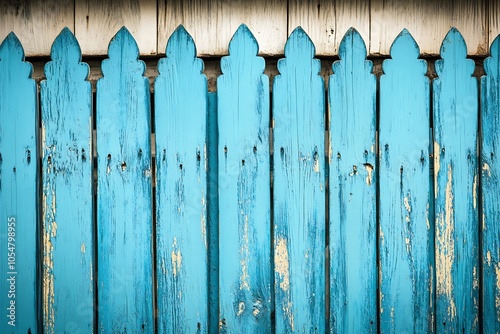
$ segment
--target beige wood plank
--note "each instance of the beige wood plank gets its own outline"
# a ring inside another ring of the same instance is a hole
[[[259,44],[259,55],[282,55],[287,36],[287,0],[256,0],[252,1],[244,0],[209,0],[205,1],[193,0],[158,0],[158,52],[164,54],[168,39],[177,26],[182,24],[195,40],[198,56],[226,55],[228,51],[228,44],[233,34],[242,23],[246,24],[253,33]]]
[[[77,0],[75,11],[75,34],[79,42],[84,55],[103,55],[107,54],[108,45],[111,39],[118,31],[122,26],[126,26],[137,42],[141,55],[156,55],[157,12],[156,11],[157,7],[156,0],[128,0],[118,1],[96,0]]]
[[[289,5],[289,19],[288,28],[291,33],[297,26],[301,26],[311,38],[316,48],[316,54],[320,56],[337,55],[339,45],[344,35],[349,28],[353,27],[360,33],[368,48],[369,36],[369,1],[363,0],[314,0],[310,1],[294,0],[290,0]]]
[[[486,0],[468,0],[448,1],[426,0],[410,0],[406,1],[394,0],[371,0],[371,20],[370,53],[375,55],[379,54],[388,55],[393,41],[404,27],[408,29],[419,45],[421,54],[426,55],[439,55],[441,43],[451,27],[456,27],[462,34],[467,44],[469,55],[485,55],[488,44],[486,10]]]
[[[491,44],[494,40],[500,33],[500,1],[496,0],[489,0],[488,9],[488,15],[489,30],[488,32],[489,34],[488,51]]]
[[[12,31],[17,35],[24,48],[26,56],[48,56],[53,42],[62,29],[67,26],[73,31],[74,27],[74,0],[38,0],[26,1],[0,0],[0,43]]]

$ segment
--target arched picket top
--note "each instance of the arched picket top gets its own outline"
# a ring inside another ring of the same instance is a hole
[[[500,184],[498,176],[500,172],[500,167],[498,160],[500,145],[500,137],[499,133],[500,121],[500,35],[493,40],[490,49],[490,56],[484,60],[485,75],[481,78],[481,126],[482,130],[481,147],[482,154],[480,167],[482,172],[482,196],[483,212],[481,225],[483,236],[482,243],[483,285],[482,295],[483,299],[483,332],[488,333],[500,332],[500,288],[498,284],[500,280],[500,224],[500,210],[498,198],[500,197]]]
[[[156,197],[157,231],[157,278],[158,328],[159,332],[206,332],[208,324],[208,305],[204,303],[192,303],[193,300],[208,301],[207,228],[207,113],[208,101],[207,80],[203,72],[203,61],[196,57],[196,49],[193,39],[183,27],[179,26],[170,37],[166,49],[166,58],[162,58],[158,63],[159,74],[155,82],[156,175],[157,179]]]
[[[264,74],[265,62],[263,58],[257,56],[258,46],[256,39],[245,25],[241,25],[235,33],[229,45],[229,56],[221,58],[221,69],[223,73],[217,80],[219,144],[218,150],[219,154],[219,205],[221,209],[219,213],[219,252],[222,256],[219,269],[220,285],[220,320],[223,324],[221,332],[255,333],[271,331],[271,235],[270,203],[269,108],[269,78]]]
[[[39,333],[37,302],[39,292],[37,278],[38,266],[37,262],[38,228],[38,173],[39,168],[38,157],[38,115],[36,82],[32,78],[32,65],[25,61],[23,47],[14,33],[10,33],[0,45],[0,217],[4,223],[0,224],[0,244],[4,246],[0,251],[0,269],[6,276],[0,283],[0,305],[7,310],[7,315],[0,325],[0,333]],[[14,301],[14,312],[18,310],[12,319],[10,309]],[[17,287],[15,294],[11,294],[12,282]],[[12,252],[16,256],[12,262]]]
[[[152,197],[150,128],[151,120],[149,80],[144,76],[145,64],[139,60],[139,50],[133,37],[127,29],[123,26],[110,42],[108,50],[109,58],[102,62],[103,77],[97,83],[97,107],[96,114],[97,148],[97,201],[98,255],[99,270],[98,281],[98,303],[106,306],[99,311],[98,328],[103,332],[121,332],[125,327],[128,331],[139,332],[152,332],[154,327],[153,308],[153,296],[152,215]]]
[[[314,58],[315,49],[312,41],[300,26],[292,32],[285,46],[285,58],[278,60],[278,69],[280,74],[275,77],[273,86],[274,158],[273,162],[274,180],[274,255],[276,318],[276,332],[325,332],[325,256],[324,252],[325,240],[325,164],[324,160],[325,102],[324,80],[319,74],[321,65],[319,60]]]
[[[433,332],[433,301],[434,297],[433,278],[433,245],[431,225],[432,219],[430,208],[432,201],[429,191],[431,180],[429,173],[430,139],[429,135],[430,119],[430,87],[426,61],[419,59],[419,48],[410,33],[405,28],[393,42],[391,49],[391,59],[383,60],[383,74],[380,79],[379,142],[379,208],[380,312],[380,328],[382,333],[425,332]]]
[[[467,58],[466,45],[463,37],[456,28],[451,28],[443,41],[441,49],[441,59],[435,62],[435,67],[438,77],[433,81],[434,159],[435,204],[436,272],[436,322],[438,331],[473,332],[478,331],[479,286],[478,221],[477,192],[478,182],[477,159],[478,103],[477,79],[472,76],[475,66],[474,61]]]
[[[46,79],[41,82],[42,156],[42,224],[44,261],[42,272],[42,290],[43,324],[44,332],[51,333],[65,331],[68,327],[75,331],[92,332],[94,325],[93,309],[94,303],[94,270],[92,194],[92,107],[91,100],[92,88],[88,79],[89,69],[87,64],[81,62],[81,50],[75,37],[68,28],[64,28],[54,42],[51,51],[51,61],[44,66]]]
[[[339,49],[339,60],[332,64],[333,74],[329,80],[330,126],[330,153],[329,160],[330,166],[329,179],[330,191],[329,196],[330,202],[330,243],[330,333],[374,333],[377,329],[377,255],[376,214],[376,173],[375,167],[376,145],[376,77],[372,73],[373,63],[366,59],[367,53],[365,43],[360,35],[354,28],[350,28],[342,39]]]

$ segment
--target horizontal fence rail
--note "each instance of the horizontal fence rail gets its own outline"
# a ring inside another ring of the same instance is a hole
[[[1,333],[452,333],[500,333],[500,162],[500,38],[493,40],[481,80],[474,78],[475,62],[467,57],[465,42],[459,31],[452,27],[442,44],[440,58],[433,63],[437,77],[430,81],[427,60],[419,59],[420,49],[408,30],[403,30],[391,46],[391,57],[383,61],[381,77],[374,74],[364,41],[355,29],[349,29],[343,39],[326,88],[312,41],[300,26],[291,33],[285,46],[285,57],[277,62],[278,74],[271,83],[255,37],[244,24],[239,27],[229,45],[229,54],[221,59],[221,74],[217,79],[217,93],[209,92],[202,59],[197,58],[195,43],[187,31],[180,25],[166,44],[166,57],[159,60],[153,95],[135,39],[124,27],[113,37],[93,96],[88,65],[82,61],[79,43],[68,28],[55,39],[39,92],[18,38],[12,33],[0,44],[0,285]]]

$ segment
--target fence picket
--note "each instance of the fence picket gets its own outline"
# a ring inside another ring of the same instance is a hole
[[[276,311],[276,333],[295,332],[324,332],[326,324],[325,309],[325,187],[325,169],[324,154],[325,120],[324,82],[320,74],[320,61],[313,58],[315,50],[313,43],[300,26],[292,32],[285,46],[285,58],[278,61],[279,75],[275,77],[273,90],[274,150],[274,259]]]
[[[91,84],[87,80],[89,69],[87,64],[81,62],[81,53],[77,40],[68,28],[65,28],[55,40],[51,52],[51,61],[45,65],[46,80],[41,82],[42,146],[43,150],[42,163],[43,270],[42,293],[44,333],[92,333],[94,326],[94,263],[92,177],[91,127],[92,123],[91,100]]]
[[[262,57],[257,57],[258,45],[253,35],[245,25],[241,25],[234,35],[229,45],[229,55],[221,59],[222,74],[218,79],[219,171],[219,222],[220,278],[220,316],[222,325],[221,332],[236,333],[271,332],[271,312],[270,211],[269,103],[269,78],[264,74],[265,62]]]
[[[196,58],[196,49],[192,38],[183,27],[179,26],[169,39],[166,49],[167,58],[160,59],[158,66],[159,74],[155,83],[155,108],[156,158],[157,188],[156,192],[157,208],[157,241],[158,321],[159,333],[178,333],[207,332],[208,320],[208,304],[207,221],[207,161],[206,132],[207,110],[207,79],[202,73],[203,63],[201,59]]]
[[[100,333],[123,332],[152,332],[154,327],[153,314],[152,211],[151,150],[150,137],[150,105],[149,80],[143,76],[145,64],[138,60],[139,51],[134,39],[126,28],[122,28],[113,38],[109,45],[109,58],[102,62],[103,77],[97,83],[96,117],[98,189],[97,194],[98,262],[98,303],[99,307],[98,328]]]
[[[0,242],[1,248],[0,268],[2,276],[0,283],[1,299],[2,319],[0,326],[0,333],[17,333],[38,332],[37,308],[39,300],[37,293],[38,289],[37,250],[39,234],[38,227],[38,157],[37,135],[38,121],[37,92],[36,83],[31,77],[33,68],[30,63],[24,62],[24,51],[15,33],[10,33],[0,45],[0,220]]]
[[[436,260],[436,317],[437,331],[447,333],[457,332],[473,333],[478,331],[479,283],[477,190],[478,181],[477,160],[478,102],[477,81],[472,75],[475,67],[474,60],[466,59],[467,51],[465,42],[458,30],[452,28],[444,39],[441,49],[441,60],[436,61],[435,66],[438,78],[433,81],[434,126],[435,214]]]
[[[377,276],[376,189],[375,153],[376,147],[376,77],[372,73],[373,66],[371,61],[366,60],[367,50],[361,35],[352,27],[343,38],[339,48],[340,61],[333,63],[333,74],[329,82],[330,124],[330,142],[331,147],[329,159],[330,169],[329,178],[330,192],[329,196],[330,214],[330,284],[331,288],[330,301],[330,331],[336,333],[377,333]]]
[[[391,59],[385,60],[383,64],[384,75],[380,79],[379,159],[379,213],[380,225],[379,232],[380,280],[380,325],[381,333],[424,333],[433,331],[433,253],[432,224],[430,216],[431,197],[430,190],[429,157],[430,96],[429,80],[425,75],[428,64],[423,60],[418,59],[419,49],[414,39],[407,30],[403,30],[391,46]]]
[[[500,145],[498,129],[500,129],[499,109],[500,105],[500,37],[497,37],[491,45],[490,52],[491,56],[484,61],[484,67],[486,75],[481,78],[481,107],[482,117],[481,121],[482,133],[481,165],[482,171],[482,198],[483,210],[481,230],[483,234],[483,248],[482,252],[483,272],[483,315],[482,320],[484,333],[500,333],[500,223],[500,201],[500,183],[498,177],[500,173],[500,166],[497,159],[500,154],[499,149]]]

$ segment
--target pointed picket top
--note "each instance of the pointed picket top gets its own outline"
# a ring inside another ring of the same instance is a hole
[[[241,24],[237,30],[234,34],[229,44],[229,54],[233,56],[235,55],[244,54],[255,56],[258,54],[259,48],[258,43],[253,34],[245,24]]]
[[[405,27],[394,41],[390,49],[391,59],[387,59],[383,61],[383,70],[384,74],[390,74],[392,73],[396,75],[405,73],[401,71],[401,68],[393,64],[398,63],[405,64],[404,68],[409,72],[415,72],[425,74],[427,71],[427,64],[425,60],[419,59],[420,54],[420,50],[415,40],[409,31]]]
[[[287,64],[291,61],[294,66],[311,67],[314,74],[319,74],[321,66],[320,61],[314,58],[315,54],[315,47],[312,41],[303,28],[299,26],[292,31],[285,45],[284,51],[285,57],[278,61],[278,69],[281,74],[286,73]]]
[[[16,66],[13,64],[17,64],[20,66],[15,68],[17,75],[22,78],[27,78],[31,79],[32,71],[33,69],[31,64],[24,61],[25,59],[24,50],[21,43],[17,37],[14,32],[10,32],[0,45],[0,62],[4,62],[8,68],[7,70],[12,69]]]
[[[51,61],[46,64],[44,68],[45,74],[48,80],[62,71],[68,71],[75,79],[88,80],[89,68],[87,64],[81,62],[81,50],[78,42],[76,38],[69,28],[65,27],[57,37],[54,42],[51,48]]]
[[[440,55],[442,59],[437,60],[435,63],[435,69],[438,77],[444,76],[444,72],[448,70],[455,73],[457,67],[465,66],[465,73],[472,75],[474,71],[475,65],[474,61],[470,59],[467,59],[467,48],[466,43],[461,33],[454,27],[452,27],[443,40],[440,51]]]
[[[484,60],[484,68],[486,75],[492,76],[496,78],[500,77],[500,68],[499,64],[500,60],[500,35],[498,35],[494,40],[491,45],[490,48],[490,56]]]
[[[144,62],[139,60],[140,52],[137,43],[132,35],[126,27],[122,27],[116,34],[109,43],[108,52],[109,58],[104,60],[101,65],[104,78],[105,77],[112,74],[117,75],[116,66],[120,64],[122,65],[127,65],[127,74],[130,75],[142,76],[145,71],[145,66]]]
[[[334,74],[340,71],[341,64],[345,62],[356,64],[362,64],[366,59],[367,54],[367,50],[366,45],[363,39],[359,33],[355,28],[350,27],[344,36],[339,46],[339,56],[340,60],[336,61],[332,64],[332,69]],[[354,66],[352,70],[363,69],[363,67]],[[372,66],[370,61],[370,70],[371,71]]]

